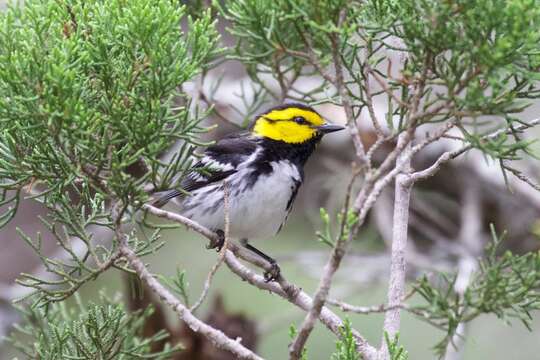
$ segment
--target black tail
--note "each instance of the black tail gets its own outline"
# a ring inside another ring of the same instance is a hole
[[[158,197],[151,205],[155,207],[160,208],[167,204],[171,199],[181,195],[184,194],[178,190],[170,190],[168,191],[163,192],[159,193],[155,193]]]

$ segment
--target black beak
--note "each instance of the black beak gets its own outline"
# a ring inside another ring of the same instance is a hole
[[[327,123],[324,124],[316,127],[317,130],[323,134],[325,134],[338,131],[345,129],[345,127],[338,125]]]

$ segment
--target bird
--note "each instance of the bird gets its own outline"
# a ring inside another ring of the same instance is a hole
[[[284,225],[291,210],[299,189],[304,180],[304,166],[317,147],[324,135],[345,129],[342,125],[333,124],[327,121],[312,107],[298,103],[289,103],[271,108],[255,117],[249,130],[228,135],[207,147],[199,160],[188,172],[177,188],[160,192],[152,206],[162,207],[171,201],[174,205],[176,212],[210,229],[218,234],[220,241],[209,246],[220,251],[224,241],[225,212],[224,205],[224,190],[228,193],[229,237],[239,240],[242,246],[266,260],[270,265],[270,269],[263,274],[266,282],[279,280],[281,271],[275,259],[251,245],[250,241],[256,239],[267,239],[277,234]]]

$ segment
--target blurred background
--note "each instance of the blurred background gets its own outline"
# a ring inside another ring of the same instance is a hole
[[[507,185],[498,166],[473,151],[443,168],[436,176],[416,186],[412,200],[408,275],[411,280],[434,271],[457,272],[463,259],[478,257],[489,240],[489,224],[493,223],[498,231],[509,231],[503,246],[519,254],[540,249],[540,194],[510,176]],[[314,292],[330,249],[316,240],[315,231],[320,229],[319,209],[324,206],[333,217],[342,202],[346,186],[350,179],[354,151],[348,133],[342,132],[326,138],[306,167],[306,182],[301,189],[288,223],[276,237],[255,245],[278,260],[285,277],[309,293]],[[206,301],[197,313],[202,318],[249,341],[264,358],[285,360],[289,341],[289,327],[302,321],[304,314],[280,298],[259,290],[241,281],[224,266],[218,272]],[[389,187],[382,195],[336,276],[331,296],[359,306],[379,305],[385,302],[389,262],[387,247],[390,239],[393,189]],[[27,290],[14,283],[20,272],[39,274],[43,272],[34,253],[17,235],[18,227],[31,236],[40,230],[44,234],[45,254],[62,256],[38,218],[45,211],[35,201],[23,201],[15,218],[0,234],[0,335],[5,335],[18,319],[10,304],[12,300],[25,294]],[[249,91],[249,78],[240,63],[229,61],[206,74],[204,82],[186,84],[185,88],[203,107],[212,104],[217,112],[207,121],[219,127],[205,135],[209,139],[218,138],[242,125],[247,109],[240,97],[254,97]],[[506,324],[492,316],[482,316],[469,326],[463,359],[540,359],[540,317],[534,313],[532,333],[518,322]],[[185,270],[192,303],[198,298],[207,275],[216,260],[216,253],[205,249],[206,240],[196,234],[182,230],[172,230],[163,232],[164,248],[145,259],[154,273],[173,275],[178,269]],[[445,334],[404,312],[400,341],[409,352],[411,359],[434,359],[432,348]],[[118,271],[111,270],[81,289],[83,301],[98,301],[101,288],[109,295],[122,294],[125,301],[135,307],[152,299],[134,300],[131,296],[130,281]],[[181,339],[189,348],[182,359],[227,359],[226,355],[217,355],[197,336],[182,328],[168,309],[161,307],[163,317],[156,321],[169,327],[177,339]],[[341,316],[348,319],[372,344],[380,344],[382,315],[359,315],[335,310]],[[307,345],[309,359],[328,359],[335,348],[335,336],[318,324]],[[444,151],[459,146],[458,142],[449,140],[429,147],[414,160],[414,167],[420,169],[429,165]],[[330,105],[317,106],[320,113],[335,123],[345,122],[341,108]],[[540,168],[537,162],[521,162],[518,166],[536,180],[540,179]],[[369,147],[375,137],[365,118],[360,120],[364,144]],[[6,344],[0,342],[0,360],[15,358],[18,354]],[[521,114],[524,121],[540,117],[540,102]],[[111,234],[97,229],[96,236],[110,240]],[[384,115],[386,104],[380,102],[375,110]],[[390,148],[383,149],[376,154],[379,162]],[[223,32],[225,45],[233,45],[232,40]],[[277,103],[261,103],[260,111]],[[314,79],[302,79],[308,87]],[[213,88],[219,78],[220,87]],[[278,85],[269,80],[269,87]]]

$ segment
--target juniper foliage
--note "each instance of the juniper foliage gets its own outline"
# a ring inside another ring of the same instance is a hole
[[[331,360],[360,360],[361,358],[356,350],[356,346],[352,332],[351,324],[349,320],[346,320],[341,330],[342,336],[336,343],[336,350],[331,356]]]
[[[166,332],[162,331],[148,337],[143,336],[142,330],[146,319],[154,312],[151,307],[135,313],[130,313],[118,302],[102,296],[101,302],[97,304],[83,304],[77,296],[78,306],[69,308],[63,303],[52,304],[47,310],[40,308],[19,308],[23,318],[22,325],[16,325],[16,329],[7,340],[11,343],[30,359],[58,360],[63,359],[148,359],[163,360],[168,359],[180,350],[179,346],[171,347],[168,343],[161,351],[152,351],[152,345],[166,340],[169,336]],[[26,337],[34,341],[23,341]]]
[[[23,285],[35,288],[39,304],[61,300],[72,294],[81,285],[115,264],[118,256],[116,242],[104,245],[88,231],[93,226],[114,230],[120,214],[133,213],[149,198],[148,186],[153,191],[174,186],[173,181],[182,175],[191,163],[190,155],[199,143],[198,135],[205,130],[200,124],[202,117],[189,111],[190,100],[180,87],[210,65],[219,53],[218,36],[209,12],[204,12],[195,20],[187,16],[185,7],[170,1],[77,1],[71,2],[29,1],[23,6],[13,6],[0,16],[0,112],[0,188],[2,204],[11,206],[1,215],[2,225],[15,215],[22,191],[48,208],[48,216],[41,220],[69,256],[67,261],[42,259],[47,270],[60,278],[54,282],[25,275],[20,281]],[[155,231],[148,240],[138,241],[132,232],[128,238],[140,255],[155,251],[160,235]],[[22,238],[41,256],[42,237],[21,233]],[[161,155],[180,139],[184,143],[169,162],[160,161]],[[74,250],[81,243],[85,250],[81,255]],[[182,22],[190,29],[186,34],[181,29]]]
[[[338,60],[345,69],[344,74],[345,95],[351,99],[354,117],[368,111],[368,78],[385,80],[390,91],[379,91],[369,96],[391,100],[387,93],[392,92],[399,102],[397,106],[390,100],[386,114],[387,124],[397,133],[405,129],[408,116],[412,116],[408,123],[420,124],[456,121],[466,142],[497,159],[517,159],[522,151],[528,151],[528,143],[521,141],[518,133],[487,140],[481,136],[494,128],[502,126],[511,128],[521,122],[515,114],[522,112],[530,103],[529,99],[540,98],[539,80],[540,56],[538,45],[540,41],[540,7],[536,0],[486,0],[442,2],[438,1],[394,1],[390,0],[354,1],[323,1],[281,0],[269,2],[262,0],[228,0],[220,8],[222,13],[231,23],[229,31],[238,40],[233,57],[243,62],[253,74],[253,80],[263,87],[268,85],[255,73],[265,71],[279,83],[284,98],[299,98],[315,102],[343,102],[343,94],[338,94],[326,75],[325,82],[299,92],[295,86],[296,81],[303,76],[332,74],[325,66]],[[405,105],[415,103],[415,96],[409,88],[421,79],[425,82],[417,110]],[[392,58],[399,59],[398,63],[392,63]]]
[[[41,221],[54,238],[62,251],[61,257],[44,256],[42,235],[19,232],[20,236],[36,253],[51,276],[41,277],[23,273],[18,283],[35,290],[19,301],[28,299],[31,307],[24,310],[26,323],[18,329],[29,336],[29,342],[16,344],[31,358],[55,359],[70,356],[81,358],[169,358],[171,349],[153,354],[149,349],[151,344],[163,340],[165,334],[143,339],[139,331],[150,310],[140,314],[129,314],[119,305],[108,302],[71,312],[63,304],[55,305],[76,293],[81,286],[113,267],[131,271],[119,257],[119,235],[109,243],[94,235],[96,228],[113,234],[126,223],[134,223],[133,217],[152,192],[172,187],[191,164],[192,151],[200,144],[199,135],[207,129],[200,124],[206,114],[191,110],[190,99],[182,88],[198,74],[211,66],[221,51],[218,45],[219,37],[209,11],[201,11],[196,18],[189,16],[185,6],[173,1],[61,1],[33,0],[11,6],[0,14],[0,188],[0,229],[15,216],[21,197],[40,202],[48,211]],[[134,229],[122,236],[139,257],[154,252],[161,247],[159,229],[141,238]],[[168,162],[161,160],[163,154],[179,139],[183,143]]]
[[[499,250],[505,234],[498,236],[492,226],[492,241],[487,248],[485,257],[479,260],[479,271],[475,273],[472,280],[462,296],[454,291],[455,274],[438,274],[437,279],[430,280],[425,276],[419,279],[414,286],[415,291],[421,296],[424,304],[414,307],[414,312],[429,323],[447,332],[444,338],[433,347],[437,353],[442,356],[459,324],[469,322],[483,314],[494,314],[500,319],[508,323],[515,319],[522,323],[528,330],[532,331],[531,324],[534,312],[540,310],[540,252],[532,252],[520,255],[507,251],[501,254]]]

